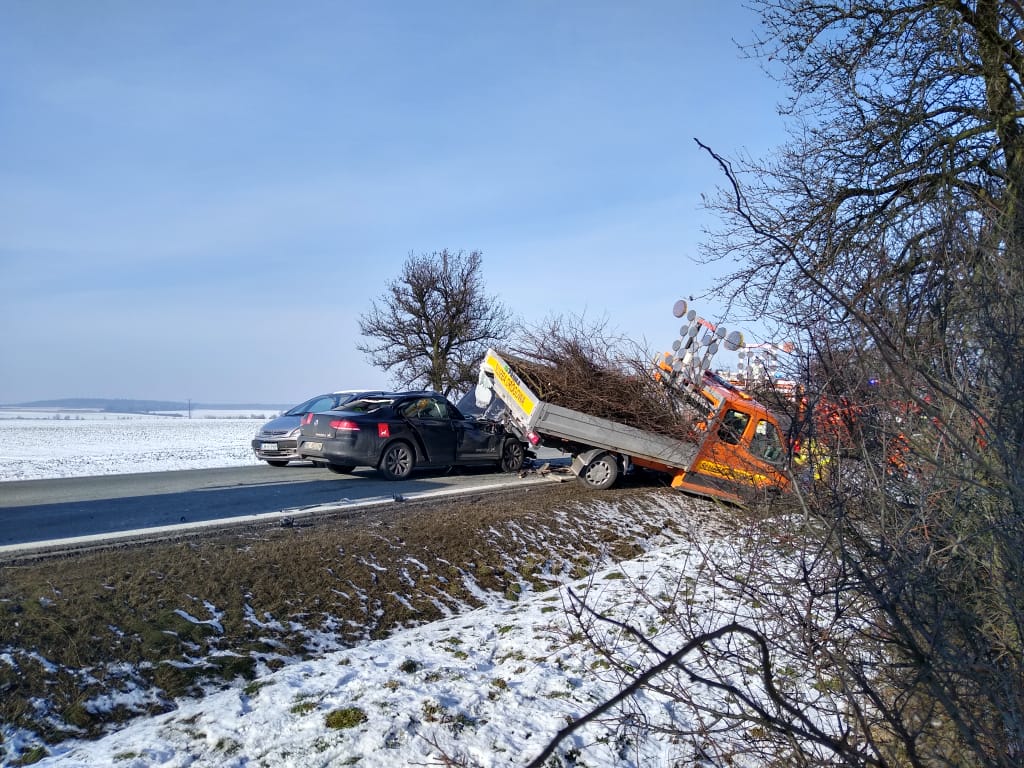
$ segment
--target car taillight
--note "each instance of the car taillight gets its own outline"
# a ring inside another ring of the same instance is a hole
[[[359,431],[359,426],[353,421],[345,419],[335,419],[330,422],[330,428],[337,431]]]
[[[535,432],[531,432],[527,436],[527,438],[531,444],[535,446],[540,443],[540,436]]]
[[[311,423],[313,419],[314,413],[310,412],[305,414],[302,420],[301,425],[307,425]]]

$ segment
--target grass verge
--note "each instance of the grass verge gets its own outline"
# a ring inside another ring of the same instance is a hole
[[[681,497],[667,489],[628,488],[592,495],[569,483],[434,501],[398,503],[352,516],[327,517],[299,525],[244,528],[156,544],[127,546],[57,558],[0,564],[0,733],[20,734],[19,745],[0,743],[0,754],[13,762],[38,753],[39,747],[69,738],[94,738],[130,718],[169,711],[178,697],[197,696],[240,679],[249,681],[284,665],[477,607],[486,599],[514,600],[528,590],[541,590],[586,575],[607,563],[635,557],[654,542],[682,535],[671,513]]]

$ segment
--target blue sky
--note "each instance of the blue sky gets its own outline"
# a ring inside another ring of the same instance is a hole
[[[323,390],[389,384],[356,350],[359,318],[411,253],[479,249],[487,289],[530,323],[556,313],[606,319],[624,334],[666,349],[679,329],[670,307],[678,297],[705,292],[716,273],[693,262],[705,227],[715,224],[700,202],[722,182],[717,166],[693,142],[695,136],[724,154],[765,154],[785,138],[776,106],[783,96],[732,41],[749,41],[757,19],[737,1],[559,2],[103,2],[0,0],[0,279],[8,323],[0,339],[0,404],[70,396],[148,398],[218,402],[294,403]],[[706,301],[697,305],[712,320],[721,309]]]

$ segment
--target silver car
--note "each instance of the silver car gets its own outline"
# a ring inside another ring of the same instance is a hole
[[[257,459],[265,461],[271,466],[280,467],[286,466],[290,461],[301,461],[305,460],[297,453],[297,442],[303,417],[310,413],[318,413],[338,408],[348,402],[357,398],[382,394],[380,391],[356,390],[343,390],[316,396],[292,408],[262,426],[251,443]]]

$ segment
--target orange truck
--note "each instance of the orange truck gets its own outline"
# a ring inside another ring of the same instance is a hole
[[[507,425],[529,443],[557,449],[572,456],[572,470],[583,484],[597,490],[609,488],[634,465],[670,475],[672,488],[742,504],[757,496],[789,489],[788,453],[778,421],[764,406],[706,368],[719,342],[736,345],[711,326],[712,340],[684,326],[681,343],[656,366],[655,377],[670,389],[680,406],[689,409],[695,424],[691,440],[653,433],[539,399],[515,371],[515,362],[504,359],[495,349],[488,350],[482,363],[476,393],[477,406],[486,407],[496,397],[505,405]],[[696,319],[705,330],[711,325],[697,318],[691,318],[691,329]]]

